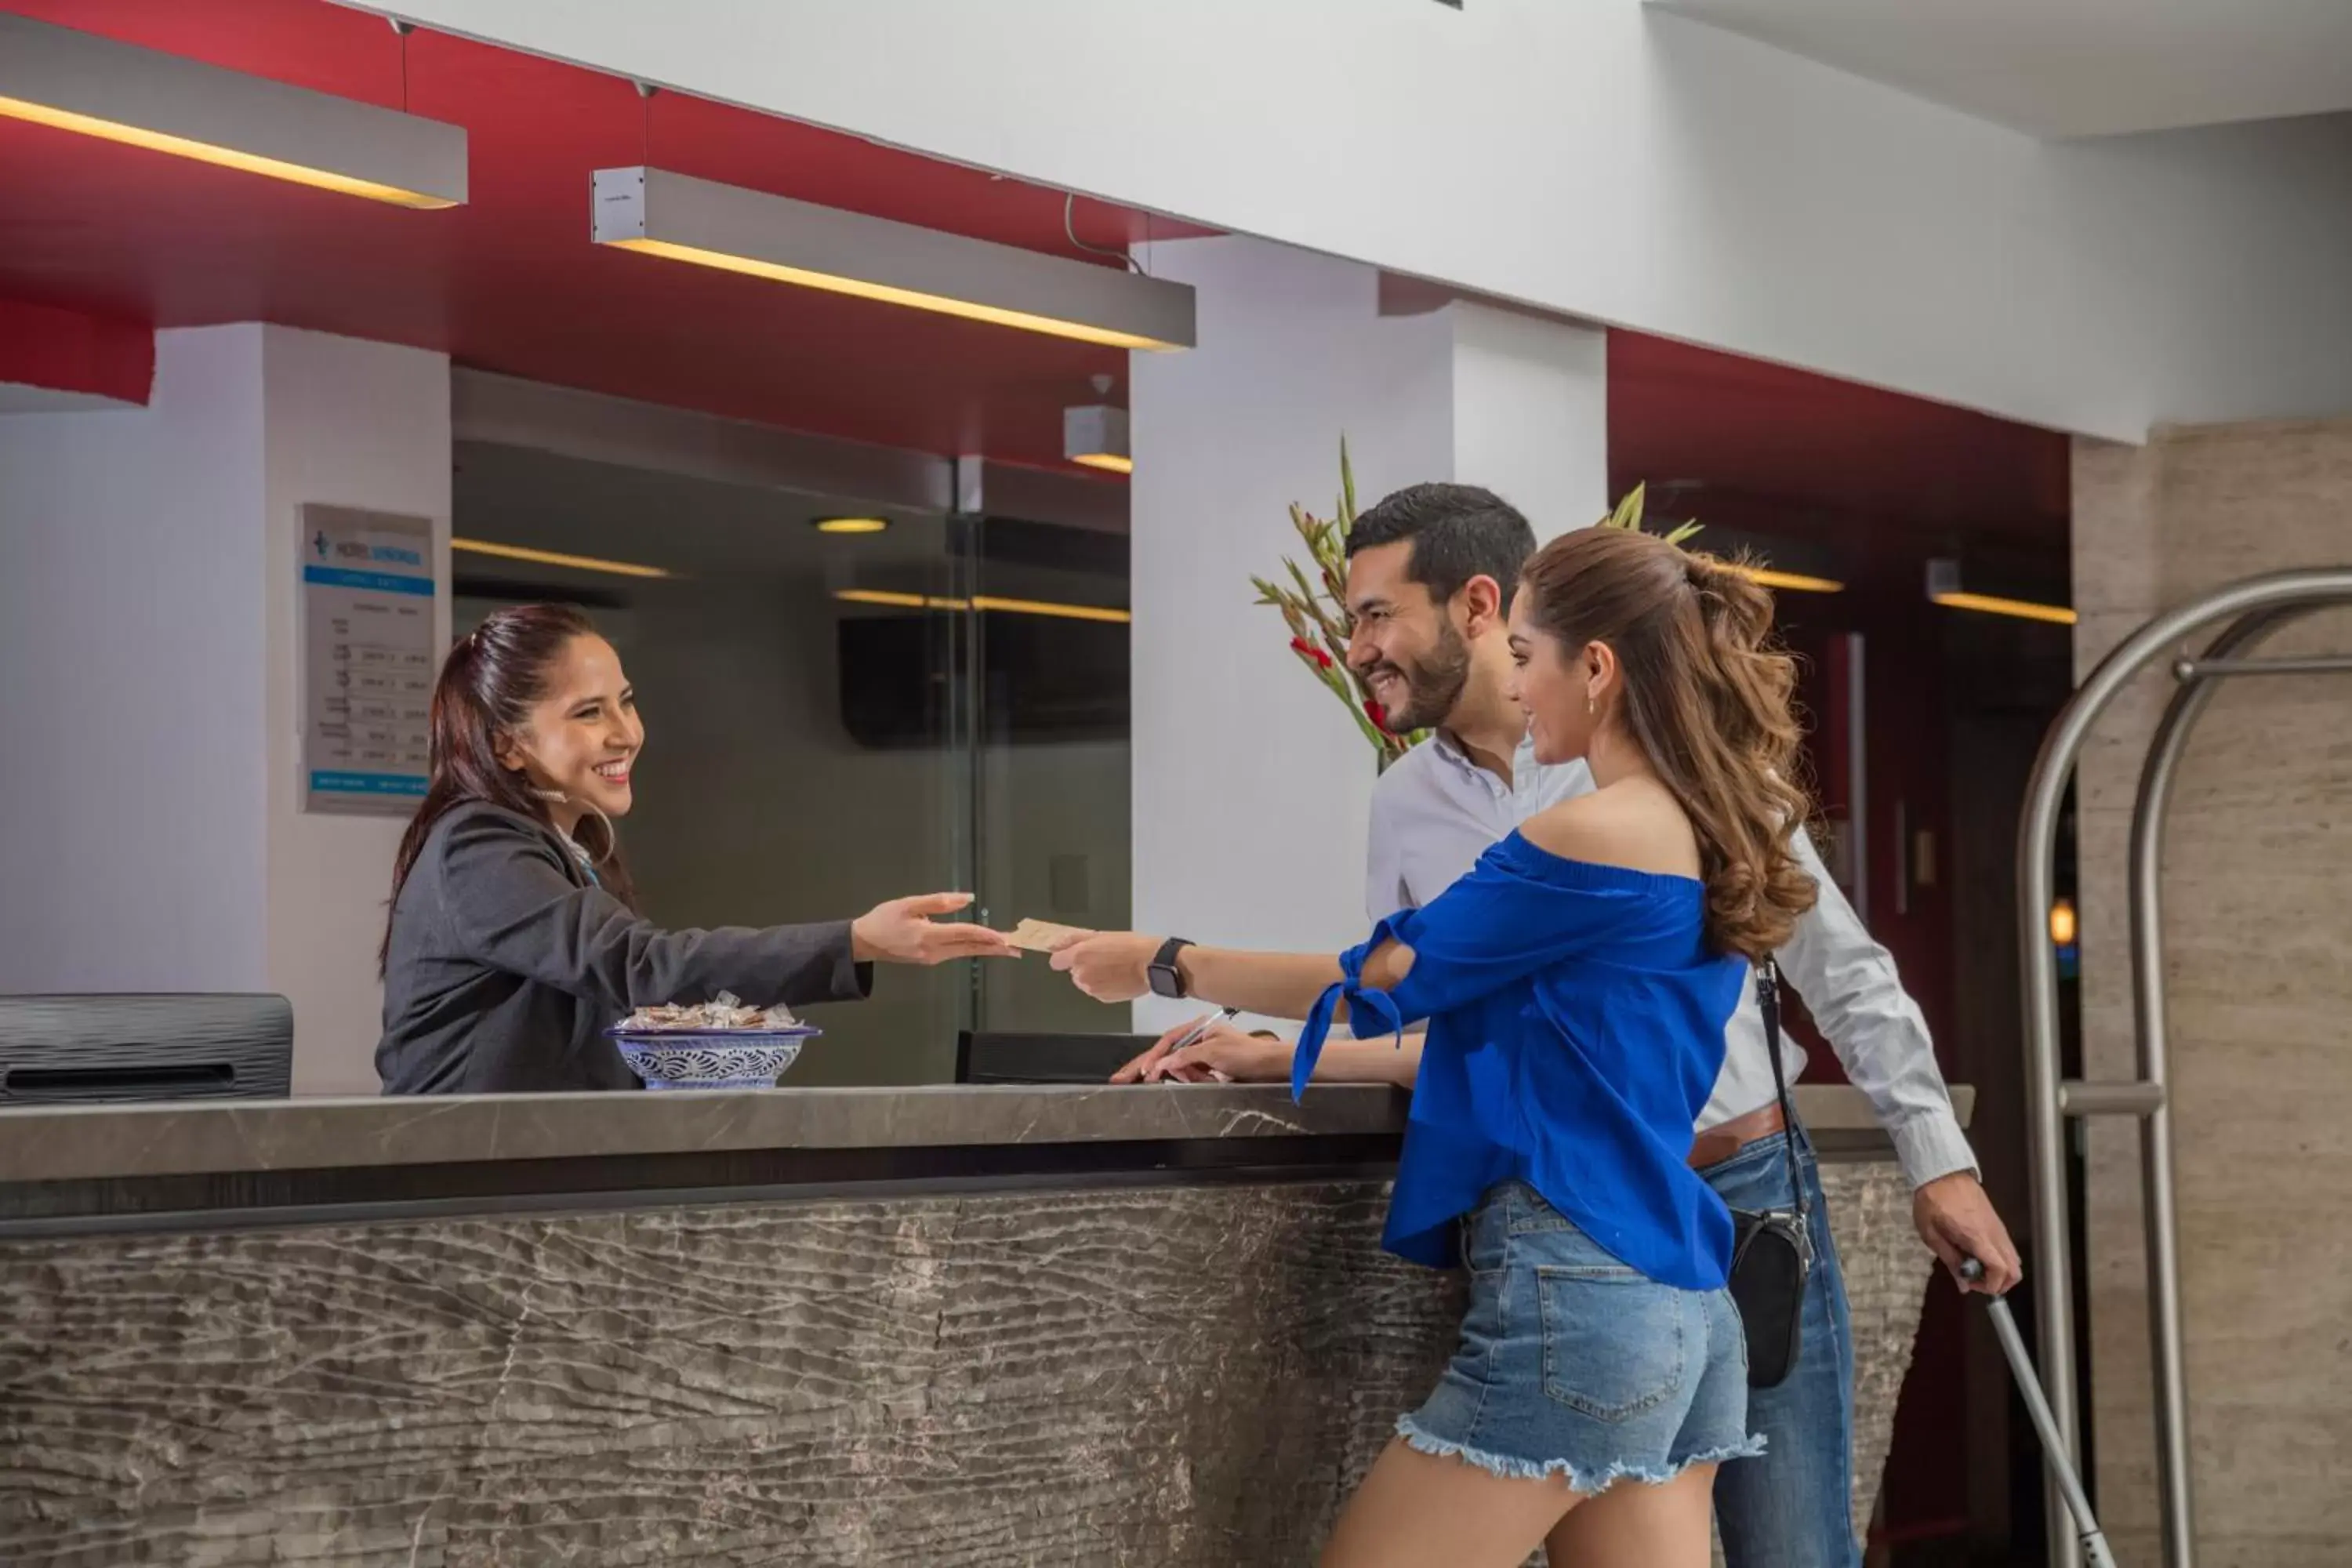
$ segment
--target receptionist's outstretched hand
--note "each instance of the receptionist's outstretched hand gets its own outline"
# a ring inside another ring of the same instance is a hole
[[[881,904],[852,923],[853,952],[856,961],[926,965],[968,957],[1018,957],[1018,953],[1002,934],[981,925],[941,922],[931,918],[968,908],[973,898],[966,893],[940,893],[902,899]]]

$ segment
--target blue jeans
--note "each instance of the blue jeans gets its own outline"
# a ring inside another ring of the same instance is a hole
[[[1764,1457],[1727,1464],[1718,1472],[1714,1500],[1728,1568],[1858,1568],[1859,1557],[1852,1513],[1853,1347],[1847,1300],[1812,1150],[1800,1137],[1798,1163],[1811,1203],[1814,1257],[1802,1318],[1801,1353],[1797,1366],[1777,1388],[1749,1390],[1748,1428],[1769,1439]],[[1755,1211],[1792,1206],[1784,1135],[1759,1140],[1702,1174],[1732,1208]]]

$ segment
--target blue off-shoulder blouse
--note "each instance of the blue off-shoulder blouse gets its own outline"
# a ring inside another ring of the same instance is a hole
[[[1344,979],[1323,994],[1307,1021],[1294,1060],[1294,1095],[1302,1093],[1343,996],[1358,1037],[1393,1032],[1425,1017],[1430,1023],[1386,1226],[1385,1246],[1406,1259],[1443,1268],[1454,1261],[1455,1221],[1500,1182],[1522,1180],[1620,1261],[1666,1285],[1713,1289],[1726,1283],[1734,1232],[1727,1205],[1687,1164],[1694,1127],[1723,1065],[1725,1031],[1749,969],[1742,959],[1712,952],[1705,940],[1705,886],[1695,879],[1558,858],[1515,833],[1487,850],[1472,871],[1428,906],[1382,920],[1366,943],[1341,955]],[[1410,973],[1389,992],[1363,986],[1361,968],[1374,948],[1391,938],[1414,952]]]

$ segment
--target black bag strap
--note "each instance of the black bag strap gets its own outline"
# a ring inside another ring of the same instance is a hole
[[[1780,976],[1776,960],[1768,956],[1756,969],[1756,994],[1765,1026],[1766,1042],[1775,1085],[1777,1101],[1784,1121],[1784,1146],[1794,1204],[1800,1217],[1809,1217],[1810,1205],[1795,1148],[1799,1123],[1786,1083],[1780,1011]]]

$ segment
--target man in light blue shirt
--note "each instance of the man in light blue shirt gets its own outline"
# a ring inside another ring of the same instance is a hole
[[[1356,626],[1349,658],[1399,731],[1436,731],[1384,773],[1373,794],[1368,860],[1367,914],[1373,920],[1430,902],[1494,844],[1546,806],[1594,787],[1581,761],[1548,768],[1534,762],[1523,714],[1508,698],[1509,655],[1504,627],[1509,595],[1536,541],[1526,519],[1490,492],[1472,486],[1421,485],[1393,494],[1360,516],[1349,542],[1349,598]],[[1777,959],[1891,1138],[1915,1193],[1915,1220],[1922,1238],[1954,1272],[1965,1256],[1986,1264],[1986,1288],[2004,1291],[2018,1279],[2016,1250],[1979,1182],[1975,1161],[1953,1111],[1921,1013],[1901,985],[1887,951],[1872,939],[1800,831],[1795,849],[1819,886],[1820,899]],[[1844,1291],[1811,1150],[1798,1129],[1801,1175],[1811,1192],[1816,1263],[1807,1292],[1799,1365],[1778,1387],[1751,1390],[1750,1426],[1769,1438],[1765,1458],[1725,1466],[1717,1483],[1717,1519],[1730,1568],[1851,1568],[1859,1561],[1851,1510],[1853,1400],[1851,1337]],[[1752,1211],[1790,1206],[1786,1143],[1761,1014],[1750,994],[1727,1027],[1726,1065],[1696,1131],[1692,1162],[1732,1207]],[[1176,1030],[1122,1074],[1287,1079],[1288,1043],[1223,1028],[1161,1063]],[[1328,1041],[1316,1077],[1412,1082],[1419,1040],[1390,1041]],[[1805,1065],[1802,1050],[1787,1042],[1782,1063],[1792,1082]]]

